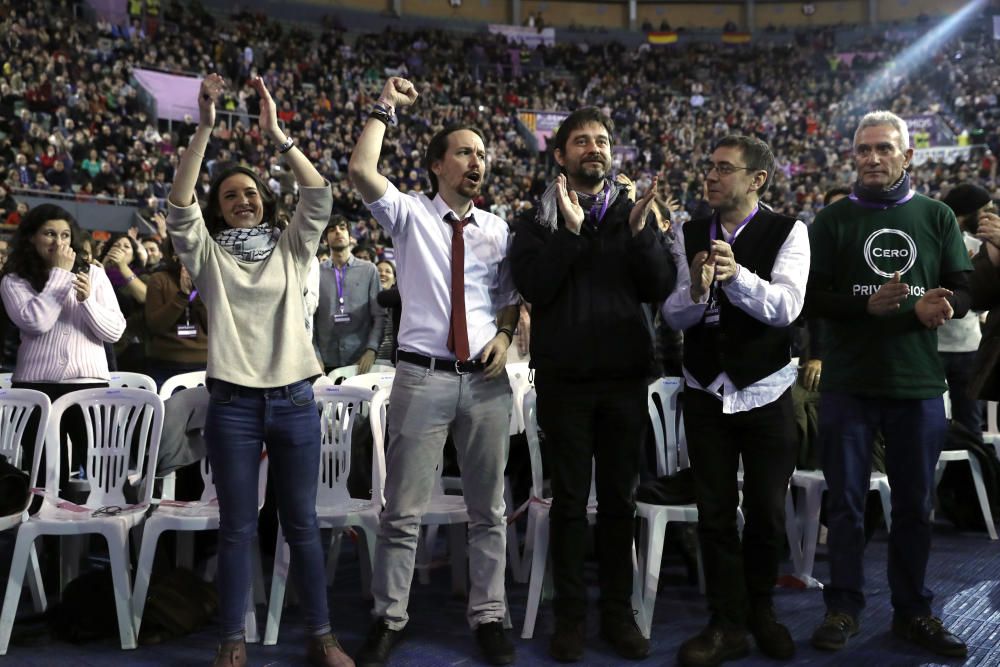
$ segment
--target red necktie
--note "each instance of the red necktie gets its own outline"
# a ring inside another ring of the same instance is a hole
[[[453,228],[451,262],[451,311],[449,333],[447,344],[448,349],[454,353],[459,361],[468,361],[470,356],[466,316],[464,278],[464,226],[468,224],[472,217],[459,221],[453,213],[449,213],[446,220]]]

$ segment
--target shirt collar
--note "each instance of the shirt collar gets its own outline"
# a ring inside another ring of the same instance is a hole
[[[454,214],[456,218],[460,220],[464,219],[451,209],[441,196],[439,192],[432,200],[432,204],[440,220],[445,221],[447,215],[450,213]],[[478,226],[479,214],[484,213],[473,205],[465,218],[469,218],[471,223]]]

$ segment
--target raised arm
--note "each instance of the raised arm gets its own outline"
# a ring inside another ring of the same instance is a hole
[[[260,98],[260,127],[263,133],[271,138],[280,148],[285,148],[284,158],[294,175],[298,184],[303,187],[321,187],[325,185],[326,181],[306,156],[282,130],[278,124],[276,113],[276,106],[261,77],[257,76],[250,81],[251,86],[255,89]],[[290,142],[292,147],[286,149]]]
[[[368,119],[352,154],[348,168],[350,180],[357,189],[366,203],[380,199],[386,191],[388,180],[378,172],[378,164],[388,120],[394,118],[396,109],[411,105],[415,102],[418,94],[412,83],[404,78],[390,77],[380,96],[376,109]]]
[[[190,206],[195,201],[194,190],[198,180],[205,153],[215,122],[215,105],[225,86],[224,81],[220,75],[212,73],[203,79],[198,96],[199,124],[180,160],[168,198],[173,205],[181,208]]]

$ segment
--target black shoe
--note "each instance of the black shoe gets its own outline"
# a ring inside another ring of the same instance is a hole
[[[731,629],[715,625],[709,625],[699,634],[683,643],[678,652],[678,660],[682,667],[714,667],[725,661],[743,658],[749,654],[750,649],[745,630]]]
[[[759,609],[751,615],[748,626],[760,651],[770,658],[781,660],[789,660],[794,656],[796,647],[787,627],[777,621],[773,607],[767,606]]]
[[[383,667],[393,649],[401,638],[402,630],[393,630],[388,627],[384,619],[378,619],[371,627],[363,645],[355,660],[357,667]]]
[[[508,637],[501,621],[493,621],[478,625],[475,629],[475,637],[486,662],[493,665],[506,665],[514,662],[515,652],[514,646]]]
[[[836,651],[844,648],[848,640],[859,632],[859,625],[855,617],[845,612],[828,611],[822,623],[814,632],[811,639],[812,646],[818,649],[832,651]]]
[[[549,654],[555,661],[567,663],[580,661],[584,654],[584,621],[562,621],[557,618],[554,633],[550,639]]]
[[[643,636],[636,623],[632,609],[628,609],[611,613],[606,612],[601,614],[600,634],[603,639],[611,644],[616,652],[623,658],[634,660],[639,660],[647,657],[650,652],[650,641]]]
[[[967,657],[967,646],[962,640],[944,627],[940,619],[931,615],[914,617],[907,619],[893,617],[892,630],[895,635],[941,656],[963,658]]]

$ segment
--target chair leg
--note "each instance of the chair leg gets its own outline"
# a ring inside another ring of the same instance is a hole
[[[287,582],[290,557],[290,549],[283,536],[282,528],[279,526],[277,531],[276,546],[271,584],[271,588],[267,610],[267,617],[263,645],[273,645],[277,642]]]
[[[10,567],[2,611],[0,615],[0,655],[6,655],[13,625],[22,591],[23,578],[36,535],[31,531],[27,531],[22,525],[18,533],[13,556]]]
[[[813,572],[818,541],[819,523],[822,497],[825,485],[814,484],[805,488],[805,498],[800,508],[801,514],[802,536],[802,565],[800,570],[795,574],[811,577]]]
[[[333,528],[326,564],[326,573],[327,585],[331,587],[335,577],[340,553],[343,541],[343,528]]]
[[[883,510],[884,519],[886,524],[887,531],[891,530],[891,490],[887,479],[879,480],[879,489]]]
[[[248,592],[248,598],[245,619],[245,639],[246,643],[256,643],[260,642],[260,637],[257,625],[256,610],[254,591],[252,590]]]
[[[154,520],[153,522],[147,522],[146,529],[143,533],[132,595],[132,613],[133,625],[137,639],[140,631],[142,618],[147,597],[151,574],[154,563],[157,544],[162,531]]]
[[[793,488],[790,484],[786,491],[785,502],[785,519],[786,535],[787,539],[794,572],[798,573],[802,571],[802,563],[803,555],[801,527],[798,521],[793,500]]]
[[[362,589],[362,595],[365,600],[372,600],[371,584],[374,567],[374,562],[375,542],[377,534],[377,523],[369,528],[365,527],[360,529],[360,538],[358,542],[359,552],[360,570]]]
[[[639,618],[640,622],[640,629],[646,638],[650,636],[654,608],[657,594],[667,520],[665,512],[657,512],[647,521],[646,538],[646,549],[643,561],[644,566],[642,574],[643,586]]]
[[[532,555],[532,559],[529,584],[529,591],[524,624],[521,635],[522,639],[531,639],[533,635],[537,614],[540,603],[545,572],[547,567],[548,535],[548,516],[547,512],[537,518],[535,524],[534,549]]]
[[[32,598],[35,612],[41,613],[47,610],[47,599],[41,574],[37,550],[33,543],[30,548],[29,561],[28,584]]]
[[[132,597],[129,568],[130,566],[128,536],[128,529],[123,526],[110,526],[108,531],[103,533],[107,541],[115,598],[121,645],[122,649],[128,650],[137,649],[136,633],[132,621]]]
[[[969,461],[971,473],[988,533],[991,540],[997,540],[998,536],[990,508],[988,496],[985,488],[981,466],[977,458],[974,454],[969,454]]]
[[[419,582],[423,585],[428,585],[430,582],[430,571],[434,556],[434,549],[437,536],[438,525],[428,525],[424,527],[424,537],[419,542],[416,556],[417,560],[417,570]]]

